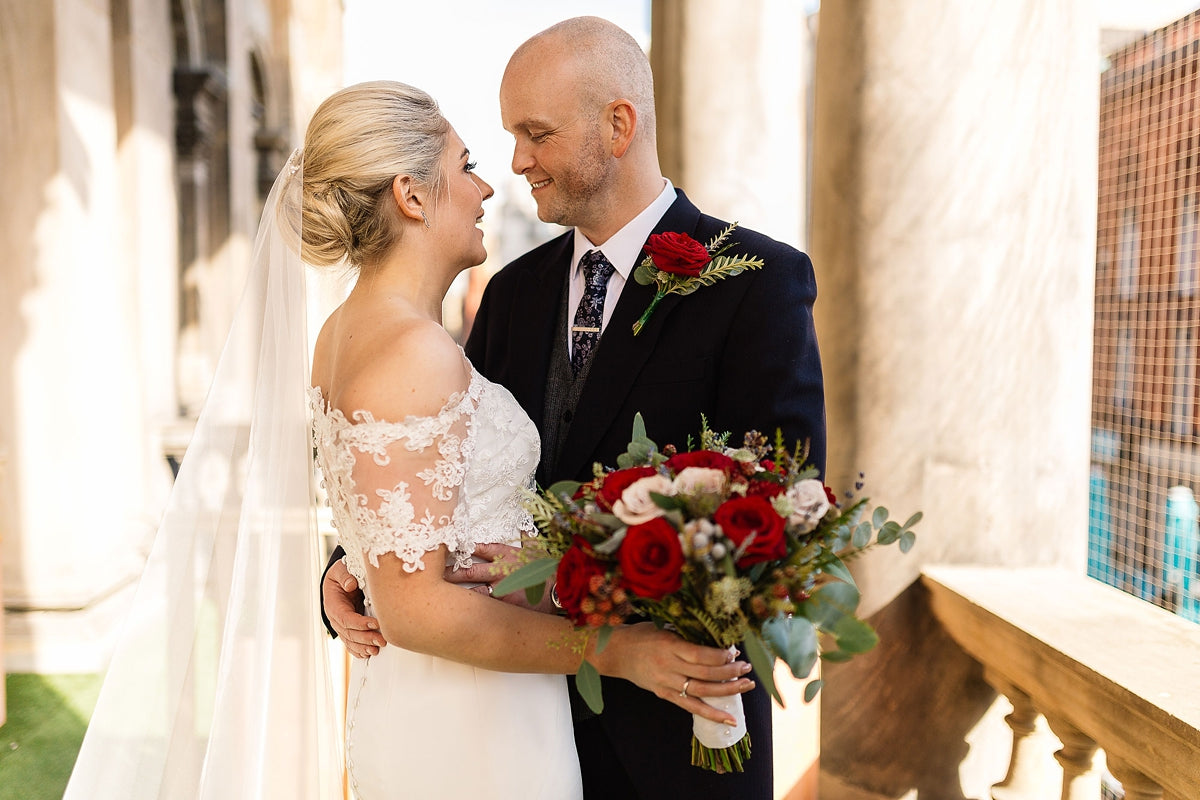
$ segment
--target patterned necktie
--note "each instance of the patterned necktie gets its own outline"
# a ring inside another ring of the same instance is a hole
[[[600,338],[607,284],[615,268],[599,250],[589,250],[581,259],[585,286],[583,296],[575,315],[571,333],[572,350],[571,365],[573,373],[578,376],[590,360]]]

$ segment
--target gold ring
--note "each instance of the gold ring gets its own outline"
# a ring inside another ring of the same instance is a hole
[[[679,694],[680,697],[688,697],[688,689],[690,685],[691,678],[686,678],[681,691]]]

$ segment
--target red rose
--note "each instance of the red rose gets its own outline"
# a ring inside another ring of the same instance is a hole
[[[723,454],[708,450],[698,450],[679,454],[668,459],[665,463],[666,467],[676,474],[686,468],[692,467],[707,468],[720,470],[731,476],[738,468],[738,463],[731,458]]]
[[[590,582],[594,576],[602,576],[605,571],[603,566],[583,549],[582,541],[577,538],[573,544],[564,554],[557,567],[555,590],[566,615],[577,624],[584,624],[584,615],[581,611],[581,604],[590,593]]]
[[[786,555],[786,542],[784,534],[785,521],[774,509],[768,499],[762,496],[750,495],[731,499],[719,506],[713,516],[713,521],[721,527],[724,535],[739,548],[751,534],[756,535],[738,562],[738,566],[747,566],[764,561],[780,559]]]
[[[687,277],[693,277],[699,275],[704,266],[711,262],[711,256],[702,244],[688,235],[674,232],[650,235],[644,250],[652,259],[655,267],[662,271]]]
[[[622,585],[635,595],[655,601],[680,588],[684,557],[677,530],[668,522],[660,517],[629,528],[618,552],[619,562],[622,572]]]
[[[656,470],[651,467],[635,467],[609,473],[605,476],[597,494],[597,499],[601,505],[610,510],[621,497],[623,492],[629,485],[642,478],[656,474]]]
[[[748,484],[747,494],[751,496],[760,496],[769,500],[786,491],[786,487],[781,483],[768,479],[760,479],[751,479]]]

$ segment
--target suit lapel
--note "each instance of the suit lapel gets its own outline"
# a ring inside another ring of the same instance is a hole
[[[543,423],[544,399],[553,338],[558,332],[556,328],[573,245],[572,235],[561,236],[545,259],[533,266],[521,276],[511,312],[513,333],[510,342],[512,350],[507,354],[511,367],[505,384],[538,427]]]
[[[574,420],[560,454],[556,471],[559,476],[574,476],[595,459],[595,450],[605,433],[615,424],[632,427],[632,420],[618,420],[617,416],[636,379],[653,352],[663,326],[682,297],[678,295],[669,295],[663,299],[642,331],[635,338],[631,327],[650,304],[656,291],[655,285],[639,285],[630,275],[612,316],[601,337],[574,414]],[[676,200],[664,215],[652,233],[671,231],[694,234],[701,213],[679,190]]]

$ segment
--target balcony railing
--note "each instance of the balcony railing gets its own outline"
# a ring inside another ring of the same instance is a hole
[[[938,620],[966,653],[982,663],[986,680],[1012,703],[1013,711],[1006,719],[1012,730],[1013,745],[1006,779],[991,788],[994,800],[1030,800],[1041,797],[1050,756],[1034,733],[1041,715],[1062,746],[1053,756],[1061,768],[1063,800],[1096,800],[1102,791],[1096,751],[1103,750],[1108,770],[1122,784],[1127,800],[1197,800],[1200,796],[1200,626],[1087,577],[1053,569],[939,566],[926,568],[923,574]]]

